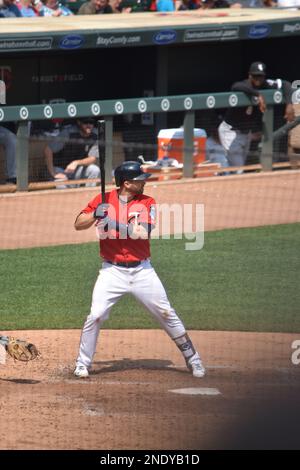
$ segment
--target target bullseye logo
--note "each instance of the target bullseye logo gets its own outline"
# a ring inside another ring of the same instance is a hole
[[[122,114],[124,110],[124,106],[122,102],[118,101],[115,105],[115,110],[117,114]]]
[[[75,117],[77,114],[77,109],[75,105],[74,104],[70,104],[67,109],[68,115],[71,117]]]
[[[1,108],[0,110],[0,120],[1,122],[4,118],[4,112]]]
[[[53,114],[53,110],[51,106],[47,105],[46,107],[45,105],[44,112],[44,116],[49,119],[52,118]]]
[[[298,89],[297,90],[293,92],[292,97],[292,103],[295,104],[299,104],[300,102],[300,88]]]
[[[100,114],[101,110],[100,105],[97,103],[93,103],[91,107],[91,111],[94,116],[95,114],[95,116]]]
[[[21,119],[26,120],[28,118],[29,114],[29,112],[27,108],[26,107],[22,107],[20,110],[20,113],[19,114]]]
[[[188,97],[186,99],[185,97],[184,103],[184,107],[186,110],[190,110],[191,109],[193,105],[193,101],[192,98]]]
[[[282,93],[280,91],[276,91],[273,96],[273,98],[274,102],[278,104],[282,102]]]
[[[207,107],[209,108],[213,108],[215,105],[216,101],[214,96],[209,96],[206,101]]]
[[[170,107],[170,101],[166,98],[162,100],[161,103],[161,109],[164,111],[168,111]]]
[[[237,106],[238,102],[238,98],[237,95],[233,94],[231,96],[230,94],[229,100],[229,104],[232,108],[233,107]]]
[[[138,108],[141,113],[143,113],[147,111],[147,104],[144,100],[140,100],[138,104]]]

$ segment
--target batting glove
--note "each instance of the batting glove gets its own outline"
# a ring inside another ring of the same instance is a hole
[[[105,203],[100,203],[102,204],[99,204],[94,212],[94,218],[99,219],[104,219],[108,216],[108,212],[109,204]]]

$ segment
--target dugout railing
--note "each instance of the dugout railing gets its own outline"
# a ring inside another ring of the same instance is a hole
[[[163,118],[169,113],[181,112],[183,116],[183,163],[182,176],[188,178],[194,177],[194,167],[193,163],[195,115],[197,111],[223,110],[229,107],[256,105],[255,102],[242,93],[226,92],[228,93],[213,93],[158,97],[109,100],[36,105],[0,106],[0,123],[13,122],[18,123],[16,158],[17,162],[17,191],[28,191],[29,187],[28,173],[29,163],[29,122],[57,119],[74,119],[82,117],[91,117],[105,121],[105,141],[101,142],[106,156],[106,171],[108,182],[111,182],[113,166],[113,138],[114,118],[120,116],[152,113],[157,116],[155,124],[158,130],[167,121]],[[300,122],[299,116],[294,123],[282,127],[274,133],[274,108],[285,103],[282,94],[279,90],[261,91],[267,103],[267,108],[263,118],[263,132],[261,152],[259,157],[262,171],[271,171],[273,162],[273,149],[274,139],[286,134],[289,130]]]

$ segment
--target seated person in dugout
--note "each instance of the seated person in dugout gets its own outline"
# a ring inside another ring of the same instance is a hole
[[[5,156],[6,164],[6,183],[11,184],[16,184],[16,134],[6,127],[10,124],[5,122],[4,125],[0,127],[0,145],[3,146]]]
[[[76,180],[85,178],[90,179],[100,178],[100,170],[98,164],[98,153],[97,136],[94,127],[94,122],[92,118],[81,118],[76,121],[76,124],[61,131],[58,137],[47,145],[44,150],[47,168],[54,181],[72,180]],[[95,182],[85,184],[90,187],[96,186]]]

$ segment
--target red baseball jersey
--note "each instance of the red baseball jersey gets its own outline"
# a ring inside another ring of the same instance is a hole
[[[137,195],[129,203],[123,202],[119,199],[117,189],[105,194],[105,201],[108,205],[108,217],[113,221],[126,225],[131,221],[137,220],[138,223],[145,223],[154,227],[156,220],[156,204],[154,198],[144,195]],[[103,234],[106,236],[100,240],[100,256],[108,261],[117,262],[125,262],[140,261],[150,257],[150,245],[149,238],[145,240],[141,239],[133,240],[127,233],[122,235],[120,230],[111,229]],[[102,200],[100,193],[92,200],[88,204],[81,212],[86,213],[94,212]]]

